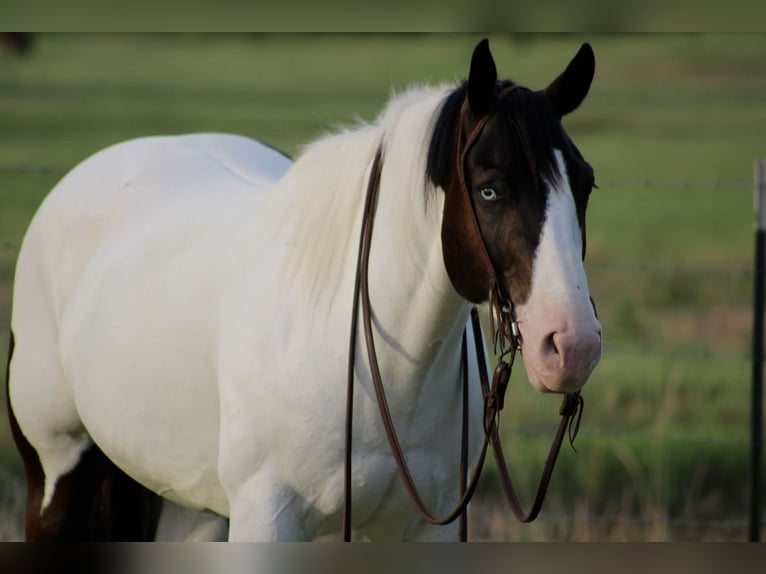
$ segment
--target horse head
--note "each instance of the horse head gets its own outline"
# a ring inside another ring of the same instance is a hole
[[[584,44],[563,73],[544,90],[534,91],[508,81],[498,81],[496,67],[486,39],[474,49],[468,80],[448,95],[438,114],[429,148],[427,170],[430,181],[444,190],[445,199],[441,233],[444,264],[452,285],[463,298],[474,303],[486,302],[492,292],[498,293],[501,303],[515,315],[521,335],[523,360],[531,383],[540,392],[573,392],[582,387],[601,357],[601,330],[589,292],[583,264],[585,253],[585,217],[589,195],[594,187],[594,174],[562,126],[561,118],[576,109],[587,95],[596,66],[590,45]]]

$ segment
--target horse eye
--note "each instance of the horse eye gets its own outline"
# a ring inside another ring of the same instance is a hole
[[[481,197],[487,201],[494,201],[498,199],[498,195],[494,189],[490,187],[485,187],[480,190]]]

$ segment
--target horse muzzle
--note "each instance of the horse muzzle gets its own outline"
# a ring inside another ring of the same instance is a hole
[[[567,393],[577,391],[585,385],[590,375],[600,360],[602,351],[602,338],[601,327],[594,315],[577,322],[567,321],[552,322],[546,321],[532,322],[520,321],[520,328],[523,342],[522,351],[525,367],[531,384],[540,392]]]

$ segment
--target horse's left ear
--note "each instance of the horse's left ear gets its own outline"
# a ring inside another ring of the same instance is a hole
[[[468,83],[468,101],[473,114],[482,115],[488,112],[496,98],[496,92],[497,72],[495,63],[489,48],[489,41],[485,38],[478,43],[474,50],[472,57]]]
[[[575,110],[582,102],[588,93],[595,71],[595,59],[593,51],[589,43],[584,43],[564,72],[543,91],[549,100],[556,114],[561,117]]]

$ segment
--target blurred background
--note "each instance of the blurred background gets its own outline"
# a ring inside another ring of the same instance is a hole
[[[586,159],[594,166],[598,186],[589,203],[586,270],[604,329],[605,355],[584,392],[586,404],[576,452],[564,447],[542,514],[532,525],[517,525],[501,497],[492,467],[484,478],[470,518],[472,540],[745,540],[747,535],[753,260],[753,162],[766,154],[766,35],[685,34],[575,35],[508,34],[489,36],[500,75],[540,89],[562,71],[583,41],[591,42],[597,57],[596,75],[588,99],[563,123]],[[208,131],[231,132],[257,138],[290,154],[325,131],[362,119],[373,120],[393,92],[413,84],[451,82],[466,76],[472,48],[482,36],[471,34],[302,35],[256,34],[39,34],[24,38],[2,36],[0,43],[0,365],[4,375],[15,259],[26,227],[45,194],[76,163],[110,144],[137,136]],[[501,425],[511,469],[525,500],[531,499],[558,416],[559,401],[533,392],[519,362],[507,397]],[[0,541],[22,537],[23,471],[6,424],[4,395],[0,416]]]

